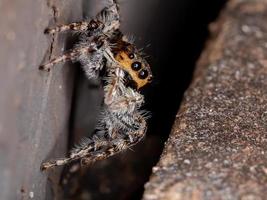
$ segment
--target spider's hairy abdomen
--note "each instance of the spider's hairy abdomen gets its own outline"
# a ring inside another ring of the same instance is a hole
[[[80,40],[74,48],[44,65],[39,68],[49,71],[51,67],[60,62],[73,61],[79,61],[88,79],[100,78],[104,85],[104,94],[103,107],[93,136],[89,139],[84,140],[71,151],[69,157],[43,163],[41,167],[42,170],[69,163],[76,160],[80,160],[82,164],[89,164],[108,157],[120,152],[136,144],[144,138],[147,127],[146,118],[147,120],[147,112],[141,109],[144,102],[144,97],[139,91],[140,88],[148,84],[152,78],[152,74],[149,65],[138,50],[134,44],[125,37],[119,29],[120,23],[120,17],[118,11],[118,6],[115,1],[109,0],[112,2],[110,6],[104,9],[92,20],[80,22],[75,22],[68,25],[60,25],[54,28],[49,28],[44,32],[48,34],[71,30],[80,32]],[[127,82],[132,82],[136,87],[129,86]]]
[[[77,48],[81,48],[84,46],[88,46],[88,44],[91,48],[91,51],[86,54],[82,54],[76,59],[79,61],[80,61],[82,67],[88,79],[95,79],[98,77],[99,73],[103,68],[104,64],[104,58],[103,53],[105,48],[104,44],[100,44],[103,46],[99,46],[96,41],[92,41],[92,37],[86,39],[85,41],[85,39],[76,45]]]

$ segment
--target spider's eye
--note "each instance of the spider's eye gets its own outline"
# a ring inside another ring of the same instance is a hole
[[[141,69],[141,65],[143,65],[139,62],[134,62],[133,64],[132,62],[131,68],[135,71],[139,71]]]
[[[130,53],[129,56],[130,59],[132,59],[136,56],[132,53]]]
[[[138,75],[138,76],[140,79],[144,79],[147,78],[148,74],[148,71],[144,69],[140,71]]]

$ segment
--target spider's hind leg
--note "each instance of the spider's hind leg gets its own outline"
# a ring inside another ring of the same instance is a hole
[[[134,118],[140,123],[139,129],[135,131],[126,131],[126,134],[118,131],[120,130],[113,128],[112,132],[116,132],[113,138],[109,137],[105,137],[105,134],[93,137],[92,140],[87,141],[80,146],[76,147],[71,153],[69,157],[46,162],[41,165],[41,170],[44,171],[53,167],[65,165],[77,160],[80,160],[82,165],[88,165],[94,163],[95,161],[102,160],[121,152],[127,149],[141,141],[145,135],[146,131],[146,123],[144,119],[140,114],[136,114]]]
[[[110,141],[110,145],[106,146],[103,146],[103,148],[97,151],[95,151],[81,159],[81,164],[84,165],[89,165],[99,160],[103,160],[114,155],[119,153],[135,145],[141,141],[144,137],[146,132],[146,124],[145,120],[142,119],[142,121],[139,129],[135,131],[131,131],[126,134],[117,134],[117,137],[113,139]]]
[[[70,156],[65,158],[53,160],[46,162],[42,163],[41,168],[42,171],[59,166],[65,165],[81,159],[91,154],[91,153],[104,146],[108,146],[109,144],[109,140],[107,140],[104,136],[102,137],[93,137],[92,139],[88,139],[79,146],[78,146],[71,151]]]

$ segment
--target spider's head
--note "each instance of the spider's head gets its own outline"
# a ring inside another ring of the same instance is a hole
[[[121,68],[127,72],[130,76],[132,80],[136,83],[137,89],[139,89],[152,81],[152,73],[149,65],[147,62],[133,44],[132,44],[125,42],[122,48],[115,54],[115,58],[120,64]]]

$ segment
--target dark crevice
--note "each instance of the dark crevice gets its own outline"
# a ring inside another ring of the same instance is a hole
[[[51,2],[51,0],[48,0],[47,2],[47,6],[51,9],[53,17],[53,23],[56,24],[57,22],[58,10],[55,5],[54,6]],[[49,50],[49,59],[47,60],[51,60],[52,56],[55,43],[55,36],[56,38],[55,34],[52,34],[51,37],[51,42]]]
[[[150,56],[149,60],[151,64],[154,76],[154,81],[151,86],[146,88],[142,91],[145,95],[146,103],[145,109],[150,111],[152,116],[149,122],[149,126],[146,139],[140,144],[133,148],[133,151],[127,151],[104,161],[98,162],[72,177],[68,184],[64,186],[66,193],[66,199],[80,199],[85,196],[91,199],[97,200],[104,199],[141,199],[144,188],[144,184],[148,181],[152,168],[158,161],[163,148],[164,143],[168,137],[185,90],[190,85],[195,64],[201,52],[208,37],[208,24],[216,19],[226,0],[209,0],[205,1],[191,0],[175,1],[177,0],[171,0],[167,1],[158,1],[157,9],[149,11],[148,7],[145,12],[152,16],[150,24],[146,24],[146,31],[137,31],[137,33],[143,32],[142,39],[137,41],[139,47],[145,46],[145,44],[152,44],[144,50]],[[90,135],[93,131],[103,95],[102,89],[97,82],[91,82],[86,79],[82,71],[80,70],[77,77],[71,119],[71,129],[72,135],[70,143],[77,143],[81,137]],[[89,10],[87,6],[88,1],[85,1],[84,10]],[[140,16],[146,17],[146,13],[139,13]],[[137,25],[135,29],[141,29]],[[91,16],[91,13],[84,13]]]
[[[215,1],[210,0],[206,1],[194,1],[178,1],[172,4],[163,4],[159,5],[159,10],[165,10],[165,13],[158,11],[159,14],[155,17],[158,27],[152,24],[150,29],[151,33],[145,38],[152,44],[149,50],[148,54],[152,55],[152,62],[154,67],[155,81],[154,85],[146,92],[147,105],[147,109],[151,111],[153,116],[150,121],[149,126],[148,137],[157,135],[160,140],[160,144],[154,148],[158,148],[158,157],[152,158],[153,164],[144,175],[146,179],[144,183],[148,181],[150,176],[152,167],[157,163],[160,157],[164,144],[168,137],[170,132],[185,91],[190,84],[194,70],[195,65],[205,45],[205,42],[209,36],[208,25],[217,18],[226,1],[225,0]],[[144,189],[142,184],[139,190],[139,194],[135,199],[141,199]]]

